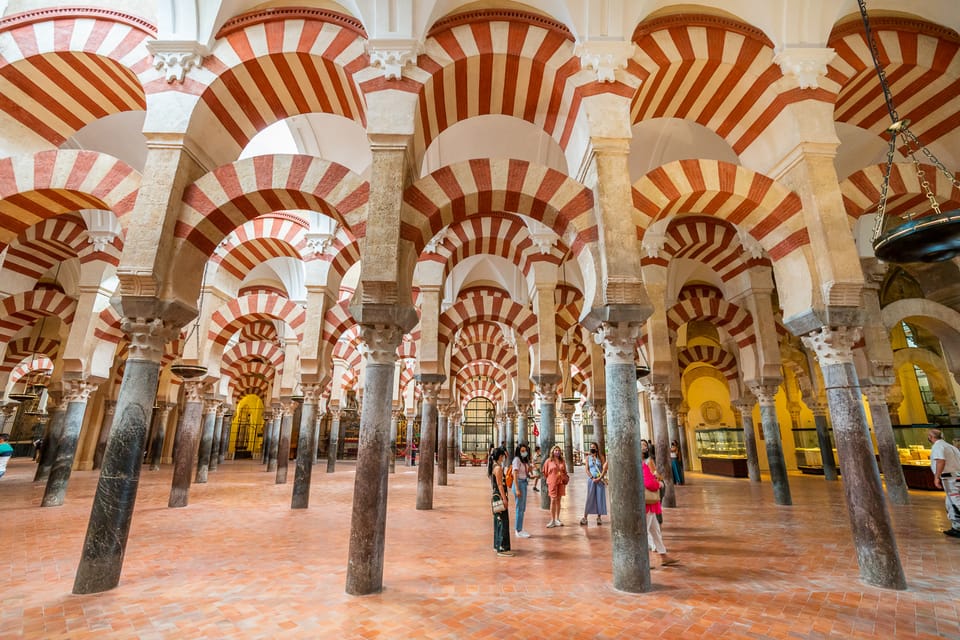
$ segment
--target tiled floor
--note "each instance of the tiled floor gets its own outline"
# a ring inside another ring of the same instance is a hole
[[[611,588],[610,526],[577,526],[584,496],[582,468],[574,476],[562,528],[546,529],[547,513],[530,504],[526,527],[535,537],[513,541],[516,558],[494,556],[487,479],[480,468],[459,468],[447,487],[436,487],[434,511],[415,511],[416,470],[399,467],[390,482],[384,593],[360,598],[343,594],[354,466],[342,462],[337,474],[314,473],[310,510],[290,511],[291,484],[277,486],[263,468],[250,462],[227,462],[204,485],[194,485],[188,509],[166,508],[172,470],[144,471],[120,587],[94,597],[70,595],[96,482],[96,472],[74,472],[65,507],[39,509],[43,486],[32,484],[33,463],[15,458],[0,483],[3,498],[0,519],[0,638],[511,638],[845,638],[960,638],[960,541],[939,533],[946,523],[942,494],[911,492],[912,506],[891,509],[910,590],[894,593],[860,583],[840,486],[816,477],[790,476],[795,507],[774,507],[769,482],[755,488],[746,481],[689,474],[689,485],[678,489],[680,508],[666,513],[664,531],[667,547],[683,564],[653,571],[654,592],[642,595],[620,594]]]

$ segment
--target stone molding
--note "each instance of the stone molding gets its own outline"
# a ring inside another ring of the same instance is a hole
[[[154,318],[122,318],[121,323],[121,328],[130,338],[127,360],[143,360],[160,364],[165,345],[176,337],[179,332],[165,323],[162,319]]]
[[[801,338],[804,345],[815,353],[821,366],[825,366],[854,363],[853,345],[860,339],[862,332],[861,327],[838,326],[836,327],[823,327],[813,331]]]
[[[624,364],[635,365],[636,357],[636,343],[640,333],[641,327],[639,323],[613,323],[603,322],[597,330],[594,337],[595,342],[603,347],[605,361],[610,364]]]
[[[183,83],[188,72],[192,69],[201,67],[203,58],[208,52],[207,47],[198,42],[192,41],[158,40],[148,40],[145,47],[153,56],[153,66],[162,73],[168,83],[178,82]]]
[[[403,332],[400,328],[394,325],[376,325],[361,324],[360,329],[360,336],[364,346],[363,353],[367,360],[367,364],[382,365],[394,365],[397,358],[396,351],[402,340]]]
[[[819,89],[819,79],[827,75],[827,66],[836,56],[835,50],[831,48],[807,47],[786,47],[778,50],[773,59],[774,64],[778,64],[784,76],[791,76],[797,79],[800,89]]]

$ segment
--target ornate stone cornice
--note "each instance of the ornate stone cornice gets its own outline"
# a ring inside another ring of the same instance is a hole
[[[827,66],[837,54],[833,48],[803,47],[791,47],[778,50],[773,59],[774,64],[778,64],[784,76],[791,76],[797,79],[800,89],[819,89],[819,79],[827,75]]]
[[[203,57],[209,53],[205,45],[195,41],[149,40],[146,43],[146,48],[153,56],[154,67],[162,73],[168,83],[176,82],[183,83],[186,75],[193,67],[201,68]]]
[[[614,323],[602,322],[594,336],[594,341],[599,345],[603,346],[605,361],[610,364],[625,364],[634,365],[636,357],[636,341],[640,334],[641,327],[639,323]]]
[[[113,230],[107,230],[103,229],[95,230],[87,229],[88,243],[93,245],[94,251],[99,253],[106,251],[107,247],[112,244],[115,239],[119,236],[119,233]]]
[[[155,318],[125,318],[121,320],[121,330],[128,335],[130,339],[127,360],[144,360],[159,363],[163,355],[165,345],[180,333],[177,329],[167,326],[163,320]]]
[[[216,35],[216,39],[221,39],[233,33],[257,24],[288,20],[311,20],[324,22],[345,28],[366,39],[367,35],[360,20],[348,15],[327,9],[304,7],[279,7],[252,11],[232,18],[225,22]]]
[[[802,337],[802,341],[805,346],[816,354],[819,363],[823,366],[842,364],[853,364],[854,359],[853,352],[853,345],[860,340],[862,332],[860,327],[837,326],[839,327],[823,327]]]
[[[0,20],[0,32],[23,27],[40,22],[54,21],[60,19],[100,19],[112,21],[132,27],[152,37],[156,37],[157,31],[156,26],[148,21],[133,15],[112,9],[89,7],[49,7],[51,8],[36,9],[7,16]]]

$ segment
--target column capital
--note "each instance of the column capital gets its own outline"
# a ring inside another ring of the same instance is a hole
[[[761,407],[771,407],[775,405],[775,397],[779,388],[779,384],[774,384],[758,382],[752,382],[747,384],[750,390],[757,399]]]
[[[221,402],[215,399],[203,399],[203,414],[216,414],[220,408]]]
[[[206,46],[197,41],[165,40],[147,40],[146,45],[147,51],[153,55],[154,67],[162,73],[168,83],[178,82],[183,83],[186,75],[193,67],[200,68],[202,64],[202,59],[209,52]]]
[[[402,329],[396,325],[378,324],[361,324],[360,329],[360,335],[363,345],[362,351],[367,360],[368,364],[385,364],[394,365],[397,359],[396,351],[401,342],[404,333]]]
[[[129,360],[142,360],[160,363],[164,351],[165,345],[177,336],[178,330],[159,318],[134,318],[128,317],[121,320],[121,330],[128,335],[130,340],[127,358]]]
[[[541,402],[556,402],[556,397],[559,386],[560,383],[544,381],[535,384],[536,390],[541,397]]]
[[[324,388],[319,384],[311,384],[309,383],[301,385],[302,392],[304,397],[303,404],[315,405],[319,404]]]
[[[224,404],[223,405],[222,403],[217,406],[216,411],[216,416],[218,419],[222,419],[226,412],[226,408]]]
[[[818,400],[805,403],[811,411],[815,417],[826,417],[829,412],[829,408],[826,402],[823,402]]]
[[[826,366],[838,364],[853,364],[853,346],[860,338],[862,334],[862,327],[850,326],[824,326],[807,334],[801,338],[804,345],[816,354],[818,360],[822,366]]]
[[[383,77],[387,80],[402,80],[403,68],[409,64],[415,65],[421,46],[417,40],[410,38],[374,38],[367,41],[366,47],[371,67],[382,70]]]
[[[183,383],[185,401],[189,403],[198,403],[203,402],[203,391],[206,383],[199,381],[184,381]]]
[[[652,383],[645,386],[649,395],[651,403],[655,403],[662,404],[666,402],[669,392],[669,384],[661,383]]]
[[[90,383],[85,380],[63,380],[63,403],[67,404],[75,402],[86,403],[91,395],[96,391],[98,385]]]
[[[341,417],[343,410],[340,406],[337,405],[333,406],[329,406],[328,411],[332,420],[339,421]]]
[[[293,416],[299,404],[299,403],[288,398],[281,400],[281,409],[283,417],[288,417]]]
[[[595,71],[597,82],[606,83],[612,83],[616,81],[616,70],[625,69],[636,48],[635,43],[625,40],[590,40],[576,45],[574,53],[580,58],[582,68]]]
[[[867,386],[862,386],[861,391],[866,398],[868,403],[871,407],[876,406],[882,406],[886,407],[887,403],[887,392],[890,387],[879,385],[869,385]]]
[[[603,347],[606,362],[612,364],[625,364],[634,365],[636,358],[636,343],[640,333],[641,327],[640,323],[618,322],[602,322],[595,333],[594,338],[595,343]]]
[[[807,47],[785,47],[778,49],[772,61],[779,65],[783,75],[796,77],[800,89],[819,89],[819,79],[827,75],[827,66],[836,56],[835,50],[831,48]]]
[[[755,399],[744,397],[731,403],[732,407],[739,411],[742,416],[751,416],[754,407],[756,403]]]
[[[564,419],[570,420],[568,419],[575,413],[574,406],[576,406],[567,403],[561,403],[560,412]]]
[[[436,405],[439,393],[445,377],[443,376],[437,376],[430,374],[419,375],[418,384],[420,385],[424,400],[431,404]]]

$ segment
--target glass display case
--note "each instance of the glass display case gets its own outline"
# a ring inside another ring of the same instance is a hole
[[[736,477],[747,477],[746,452],[743,430],[730,427],[696,430],[696,438],[697,454],[701,464],[702,471],[706,473]]]
[[[910,425],[893,425],[894,436],[907,485],[911,488],[937,490],[933,482],[933,475],[930,469],[930,455],[931,445],[927,439],[927,432],[933,427],[941,430],[945,441],[955,444],[954,440],[960,437],[960,426],[954,425],[943,426],[932,424],[912,424]]]
[[[793,433],[797,466],[802,473],[809,474],[823,474],[823,460],[816,428],[793,428]],[[834,461],[838,458],[834,448]]]

